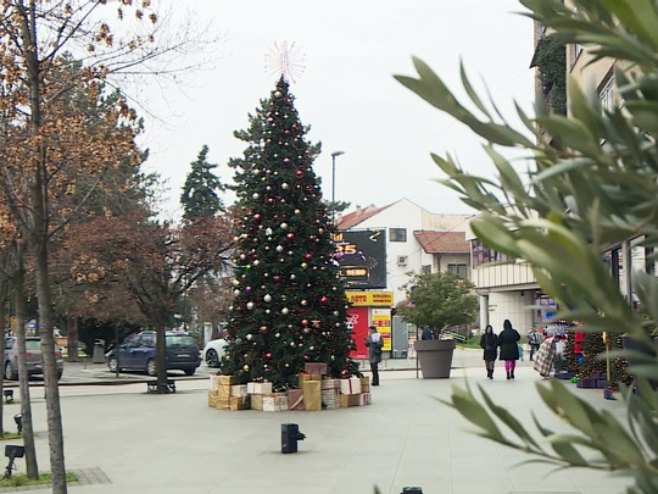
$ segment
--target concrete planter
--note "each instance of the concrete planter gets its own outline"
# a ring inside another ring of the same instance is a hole
[[[441,378],[449,378],[453,355],[456,344],[455,340],[449,339],[444,340],[419,340],[415,342],[415,347],[422,374],[424,379]]]

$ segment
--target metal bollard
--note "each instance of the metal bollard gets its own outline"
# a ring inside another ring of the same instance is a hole
[[[414,486],[416,487],[404,487],[401,494],[423,494],[422,488],[420,487]]]
[[[285,454],[292,453],[296,453],[298,450],[297,440],[305,440],[306,435],[300,432],[298,424],[290,423],[285,423],[281,425],[281,452]]]

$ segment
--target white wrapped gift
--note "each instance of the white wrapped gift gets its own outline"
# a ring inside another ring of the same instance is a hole
[[[347,379],[341,379],[341,389],[340,387],[341,394],[349,395],[356,394],[361,394],[361,383],[359,377],[352,377]]]

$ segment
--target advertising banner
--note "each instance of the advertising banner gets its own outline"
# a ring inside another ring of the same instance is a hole
[[[336,254],[335,258],[338,263],[341,277],[345,284],[346,288],[386,288],[386,235],[384,229],[376,230],[352,231],[338,232],[334,237],[336,248]]]
[[[380,309],[372,309],[371,315],[372,319],[371,325],[377,327],[377,330],[381,335],[383,342],[382,351],[390,351],[392,347],[391,344],[391,321],[390,310]]]
[[[384,307],[389,308],[393,306],[393,292],[383,291],[346,291],[346,297],[352,306]]]
[[[350,352],[350,357],[360,359],[367,358],[368,353],[365,345],[365,341],[368,335],[368,307],[352,307],[347,310],[348,317],[347,322],[348,328],[351,329],[353,340],[356,346],[356,349]]]

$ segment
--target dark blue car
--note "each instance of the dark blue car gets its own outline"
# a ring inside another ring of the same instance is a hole
[[[156,333],[152,331],[143,331],[129,338],[116,349],[109,351],[106,355],[109,369],[113,372],[125,370],[142,371],[151,376],[155,376],[156,372],[155,356],[156,348]],[[182,370],[187,375],[193,375],[201,362],[199,349],[195,338],[186,333],[176,332],[166,332],[166,364],[167,370]]]

